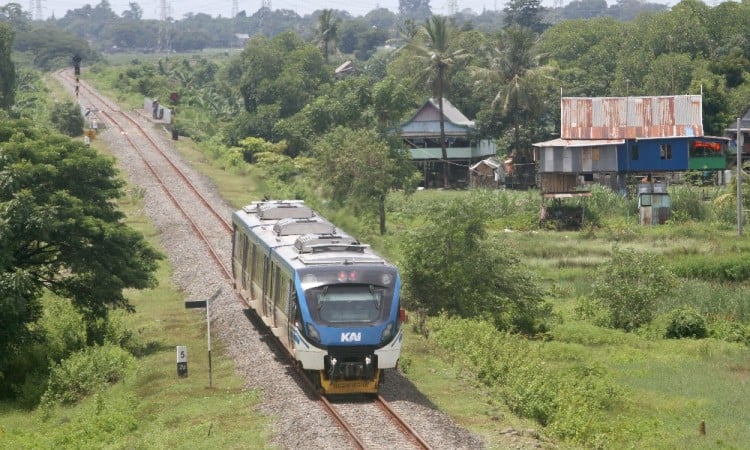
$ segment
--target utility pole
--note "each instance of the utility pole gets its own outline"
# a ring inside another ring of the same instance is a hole
[[[737,203],[737,222],[738,236],[742,236],[743,232],[743,216],[742,193],[741,187],[742,173],[742,157],[744,142],[744,136],[741,129],[741,118],[737,118],[737,137],[736,142],[737,146],[736,165]]]

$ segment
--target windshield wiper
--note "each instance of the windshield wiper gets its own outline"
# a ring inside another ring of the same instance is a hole
[[[323,287],[323,291],[319,301],[318,302],[317,310],[321,310],[323,306],[324,300],[323,300],[327,294],[328,289],[329,285],[328,287],[327,285]]]
[[[380,300],[378,296],[376,296],[374,287],[373,285],[369,285],[369,291],[373,298],[373,301],[377,310],[381,309],[380,308]]]

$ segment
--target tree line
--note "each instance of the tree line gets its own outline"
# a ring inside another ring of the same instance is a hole
[[[204,13],[189,13],[180,18],[169,17],[164,21],[143,18],[143,10],[139,3],[131,2],[126,10],[115,12],[108,0],[101,0],[98,4],[67,10],[62,17],[32,20],[31,11],[24,10],[20,2],[12,2],[0,7],[0,20],[10,21],[17,30],[19,49],[33,46],[23,44],[35,34],[50,37],[47,33],[64,32],[88,42],[96,51],[193,51],[208,48],[229,48],[243,46],[243,39],[236,37],[262,35],[269,37],[291,30],[310,40],[318,18],[325,10],[319,10],[307,15],[300,15],[291,10],[273,10],[264,6],[253,12],[241,11],[234,17],[213,17]],[[641,12],[667,11],[666,5],[635,0],[621,0],[609,7],[604,0],[575,1],[562,7],[542,8],[537,0],[513,0],[506,9],[475,11],[468,9],[456,12],[450,16],[461,28],[494,31],[499,30],[506,17],[523,22],[529,11],[542,10],[544,23],[551,24],[564,20],[579,18],[608,17],[624,21],[631,20]],[[398,37],[400,28],[408,21],[420,23],[432,15],[429,0],[400,0],[398,12],[376,7],[364,15],[355,17],[343,10],[328,10],[332,18],[339,22],[337,47],[343,54],[355,54],[361,59],[366,59],[376,47]],[[39,39],[34,45],[46,45]],[[507,12],[508,8],[519,13]]]

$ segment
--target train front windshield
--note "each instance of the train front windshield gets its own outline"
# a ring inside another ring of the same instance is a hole
[[[314,321],[331,325],[367,325],[379,323],[387,320],[392,304],[396,274],[394,270],[385,270],[380,267],[378,271],[358,269],[354,270],[310,274],[302,277],[307,304]]]

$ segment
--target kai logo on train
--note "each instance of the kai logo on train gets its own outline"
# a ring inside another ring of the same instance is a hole
[[[341,342],[360,342],[361,340],[361,333],[359,332],[342,332],[341,335]]]

